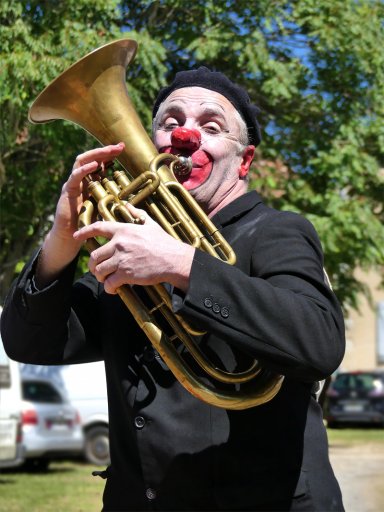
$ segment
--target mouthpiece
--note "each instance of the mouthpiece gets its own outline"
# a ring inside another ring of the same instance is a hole
[[[191,172],[192,168],[192,161],[191,157],[178,156],[178,160],[175,164],[174,166],[174,170],[179,176],[183,176],[187,175]]]

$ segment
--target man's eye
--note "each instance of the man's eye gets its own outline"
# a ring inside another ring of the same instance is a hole
[[[176,117],[168,115],[169,116],[165,116],[160,124],[160,126],[163,130],[167,131],[171,131],[179,126],[180,126],[180,122]]]
[[[221,131],[219,126],[215,124],[208,124],[203,126],[203,130],[208,133],[213,134],[217,134]]]
[[[163,128],[167,131],[171,131],[179,126],[179,124],[175,122],[171,122],[173,123],[164,123]]]

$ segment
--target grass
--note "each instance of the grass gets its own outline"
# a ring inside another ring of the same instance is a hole
[[[350,444],[373,443],[378,443],[384,445],[384,428],[370,428],[347,428],[327,429],[330,446],[335,443],[340,444]]]
[[[94,477],[90,474],[96,467],[75,461],[64,461],[62,462],[52,462],[48,471],[42,473],[19,470],[5,471],[0,472],[0,512],[7,512],[91,512],[101,510],[102,504],[102,495],[105,481],[98,477]]]
[[[98,477],[91,476],[94,466],[75,461],[65,461],[61,462],[52,462],[48,471],[44,473],[31,473],[21,470],[6,471],[0,472],[0,512],[93,512],[101,510],[102,504],[102,497],[105,481]],[[341,429],[328,429],[328,434],[330,445],[345,445],[378,444],[384,448],[384,429],[374,429],[370,428],[358,429],[339,428]]]

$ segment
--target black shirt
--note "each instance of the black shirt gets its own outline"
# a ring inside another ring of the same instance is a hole
[[[207,332],[198,342],[215,361],[232,369],[243,363],[245,355],[258,358],[266,369],[283,374],[286,378],[277,396],[264,405],[240,411],[232,411],[211,406],[196,399],[181,386],[138,327],[119,297],[106,294],[102,286],[89,273],[72,286],[75,262],[47,289],[33,292],[30,288],[34,272],[35,258],[28,264],[10,292],[3,312],[2,331],[6,351],[15,359],[32,364],[65,364],[103,359],[106,367],[109,406],[111,465],[108,469],[104,501],[105,510],[301,510],[342,510],[340,492],[329,463],[327,441],[320,408],[312,394],[313,383],[332,373],[340,363],[344,350],[344,326],[339,304],[324,279],[321,247],[312,225],[300,216],[267,208],[254,191],[241,197],[220,211],[213,220],[235,251],[238,260],[233,267],[197,250],[193,263],[189,290],[185,296],[174,289],[172,296],[174,310]]]

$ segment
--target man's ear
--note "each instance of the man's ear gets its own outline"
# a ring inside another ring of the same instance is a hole
[[[239,168],[239,176],[241,179],[246,177],[249,171],[250,166],[252,161],[254,157],[255,150],[255,146],[251,145],[248,145],[244,150],[241,164]]]

